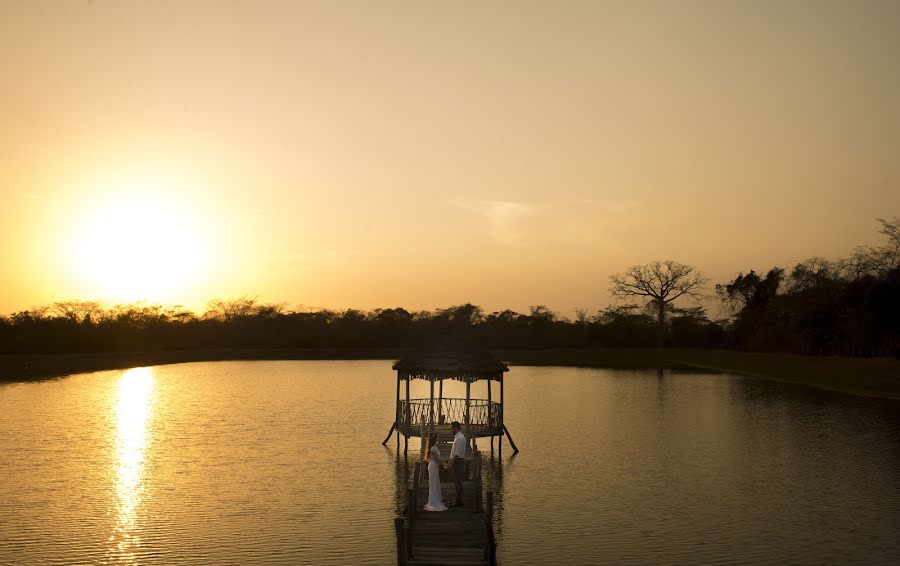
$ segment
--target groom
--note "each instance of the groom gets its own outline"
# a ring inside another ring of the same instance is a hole
[[[463,481],[465,473],[465,457],[467,441],[465,435],[462,434],[459,421],[453,421],[450,426],[451,433],[455,434],[450,454],[450,459],[448,464],[452,471],[456,494],[456,500],[449,503],[449,506],[463,506]]]

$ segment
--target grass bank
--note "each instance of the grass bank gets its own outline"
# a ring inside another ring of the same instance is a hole
[[[626,369],[643,369],[661,367],[686,370],[705,369],[805,385],[852,394],[894,399],[900,399],[900,361],[887,359],[826,358],[778,354],[747,353],[723,350],[622,348],[612,349],[500,350],[494,353],[511,365],[548,365]],[[410,350],[402,349],[367,348],[322,348],[318,349],[227,349],[118,353],[50,355],[0,355],[0,382],[22,381],[51,378],[64,375],[133,367],[202,361],[241,360],[308,360],[397,359]]]
[[[53,378],[73,374],[147,366],[206,361],[245,360],[337,360],[370,359],[396,359],[408,350],[401,349],[369,348],[294,348],[288,349],[262,348],[258,349],[225,349],[179,350],[148,352],[123,352],[79,354],[27,355],[0,355],[0,382],[25,381]]]
[[[894,399],[900,399],[900,360],[801,356],[786,354],[751,353],[723,350],[676,349],[562,349],[531,351],[504,351],[499,353],[507,363],[525,365],[552,365],[628,369],[637,369],[661,367],[686,370],[701,369],[739,374],[747,376],[799,384],[852,394]]]

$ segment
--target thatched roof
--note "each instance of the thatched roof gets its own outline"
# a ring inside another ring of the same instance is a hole
[[[432,380],[453,379],[464,381],[475,381],[481,379],[501,379],[504,372],[508,371],[508,367],[487,352],[459,339],[448,336],[422,348],[396,362],[393,368],[412,379],[416,378]]]

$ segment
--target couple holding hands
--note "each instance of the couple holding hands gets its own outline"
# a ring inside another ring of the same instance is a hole
[[[450,430],[454,434],[454,438],[450,453],[450,458],[447,462],[441,463],[439,450],[436,445],[437,439],[437,433],[433,432],[429,435],[427,447],[425,454],[425,460],[428,464],[429,484],[429,490],[428,503],[423,507],[427,511],[445,511],[449,507],[443,503],[442,497],[439,466],[452,469],[452,473],[456,492],[456,499],[447,505],[463,507],[463,481],[465,473],[465,457],[467,440],[461,431],[461,427],[459,421],[453,421],[450,426]]]

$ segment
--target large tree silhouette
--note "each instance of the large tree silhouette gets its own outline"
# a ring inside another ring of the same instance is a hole
[[[610,276],[610,294],[621,299],[632,298],[645,299],[652,303],[657,313],[659,346],[663,346],[665,341],[666,315],[666,307],[678,298],[685,296],[700,299],[703,286],[707,283],[707,278],[692,266],[668,260],[662,262],[656,261],[643,265],[632,266],[625,272]]]

